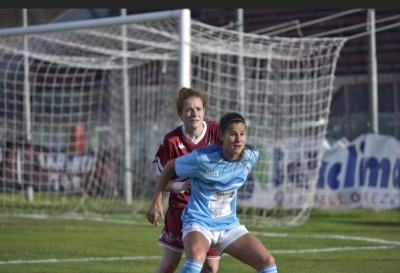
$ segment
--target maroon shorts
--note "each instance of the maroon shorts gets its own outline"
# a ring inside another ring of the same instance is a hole
[[[172,209],[168,208],[165,217],[165,225],[162,231],[158,240],[158,244],[165,247],[176,251],[183,252],[184,248],[182,238],[182,226],[181,215],[184,208],[176,208]],[[219,259],[220,257],[217,250],[211,246],[207,253],[207,258],[214,259]]]

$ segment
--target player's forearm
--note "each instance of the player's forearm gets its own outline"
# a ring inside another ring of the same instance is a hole
[[[158,177],[155,191],[153,200],[156,201],[161,201],[163,192],[166,191],[173,191],[171,179],[175,171],[175,160],[173,159],[166,164],[160,176]]]

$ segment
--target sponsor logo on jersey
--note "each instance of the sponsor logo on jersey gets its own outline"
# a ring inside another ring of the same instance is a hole
[[[181,236],[177,236],[175,240],[177,243],[183,246],[183,241]]]
[[[250,163],[247,163],[244,169],[244,172],[245,174],[248,173],[251,167]]]
[[[223,191],[219,192],[215,192],[215,195],[219,197],[230,198],[234,197],[235,193],[235,191]]]
[[[179,143],[178,146],[180,149],[186,149],[186,147],[182,144],[184,143]]]
[[[218,170],[212,171],[206,170],[206,176],[213,177],[218,177]]]

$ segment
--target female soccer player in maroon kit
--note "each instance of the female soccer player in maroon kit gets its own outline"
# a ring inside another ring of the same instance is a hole
[[[182,155],[186,154],[198,148],[219,142],[218,131],[218,124],[212,121],[203,121],[208,101],[206,95],[201,91],[190,88],[181,88],[175,101],[177,114],[184,124],[166,134],[155,156],[150,169],[156,172],[158,181],[159,176],[167,162]],[[170,192],[168,207],[165,217],[165,224],[157,243],[164,247],[163,256],[160,266],[156,269],[155,273],[173,273],[176,269],[181,259],[184,249],[182,239],[182,226],[181,215],[184,208],[187,205],[190,194],[190,179],[186,177],[178,177],[175,173],[165,189]],[[215,248],[210,247],[201,273],[217,273],[220,256]]]

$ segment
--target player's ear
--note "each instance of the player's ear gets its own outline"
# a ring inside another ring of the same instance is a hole
[[[218,135],[219,133],[219,138],[222,143],[224,138],[224,137],[223,133],[219,132]]]

